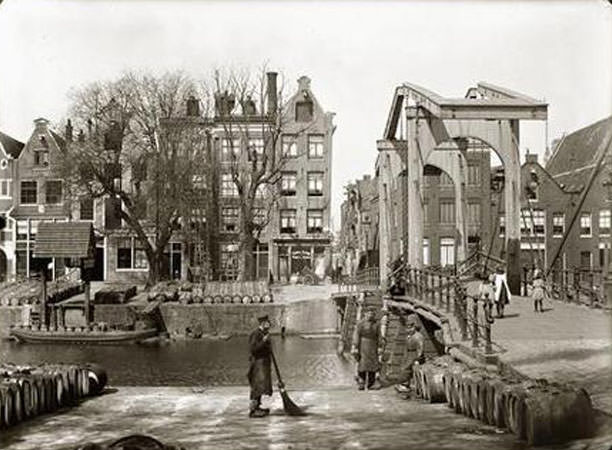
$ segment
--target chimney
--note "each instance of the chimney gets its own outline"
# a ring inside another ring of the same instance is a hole
[[[79,143],[80,141],[81,143],[85,141],[85,135],[82,129],[79,130],[78,139],[77,137]]]
[[[298,80],[298,88],[300,91],[309,90],[311,81],[309,77],[305,76],[301,76]]]
[[[267,111],[268,115],[276,115],[278,106],[277,89],[277,72],[267,72]]]
[[[90,117],[87,121],[88,135],[90,137],[92,136],[93,128],[93,122]]]
[[[538,155],[536,154],[527,154],[526,157],[526,163],[535,164],[539,163],[538,162]]]
[[[186,102],[187,116],[190,117],[199,117],[200,115],[200,109],[199,100],[195,97],[193,95],[188,98]]]
[[[73,138],[73,127],[70,119],[68,119],[65,128],[65,138],[67,142],[72,142]]]

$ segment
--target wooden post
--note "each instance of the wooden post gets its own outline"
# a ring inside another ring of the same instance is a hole
[[[472,347],[475,347],[474,348],[478,346],[478,300],[477,298],[473,298],[472,312],[473,318]]]
[[[47,280],[46,267],[42,267],[42,282],[41,305],[41,326],[48,326],[47,307]]]
[[[84,310],[86,325],[89,328],[91,321],[91,314],[90,295],[91,291],[90,286],[90,281],[86,281],[85,283],[84,290],[84,298],[85,296],[84,305]]]
[[[446,313],[450,312],[451,308],[451,288],[450,277],[446,276],[448,277],[445,277],[446,289]]]

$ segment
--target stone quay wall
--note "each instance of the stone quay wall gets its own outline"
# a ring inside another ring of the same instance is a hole
[[[188,330],[198,329],[204,335],[247,335],[257,326],[257,317],[266,314],[271,318],[274,333],[280,333],[283,326],[286,334],[315,334],[336,332],[337,318],[336,306],[328,299],[298,301],[290,303],[230,304],[182,304],[178,302],[170,302],[160,305],[161,315],[169,335],[179,337],[188,334]],[[134,322],[135,314],[131,305],[93,305],[94,322],[103,322],[112,327],[126,326]],[[8,337],[11,325],[23,324],[23,306],[8,307],[3,305],[0,309],[0,338]],[[65,316],[66,326],[81,326],[85,324],[81,311],[71,310]]]

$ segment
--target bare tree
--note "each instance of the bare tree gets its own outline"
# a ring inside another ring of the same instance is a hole
[[[254,248],[262,235],[271,232],[268,226],[277,206],[282,187],[280,183],[283,170],[290,159],[301,156],[287,152],[289,147],[281,142],[288,116],[283,109],[283,83],[277,84],[277,74],[268,72],[265,67],[256,72],[233,70],[216,70],[213,75],[212,85],[206,85],[207,98],[214,102],[215,123],[222,133],[220,154],[222,174],[231,178],[233,192],[221,192],[221,196],[234,197],[240,212],[239,226],[238,275],[239,280],[249,280],[253,278],[255,270]]]
[[[115,211],[139,243],[146,256],[149,268],[147,286],[152,285],[160,279],[164,251],[174,233],[180,233],[184,212],[190,206],[185,203],[192,197],[194,176],[201,172],[207,143],[202,130],[196,127],[180,126],[181,122],[171,120],[183,116],[185,100],[196,90],[191,79],[180,72],[171,72],[160,76],[128,73],[118,79],[107,82],[96,82],[72,92],[71,114],[75,123],[88,129],[71,142],[61,164],[62,175],[66,182],[68,194],[76,199],[84,195],[94,198],[110,198],[115,206]]]

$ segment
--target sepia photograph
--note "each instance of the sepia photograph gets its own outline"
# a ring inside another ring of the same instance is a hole
[[[612,0],[0,0],[0,450],[528,450],[612,450]]]

